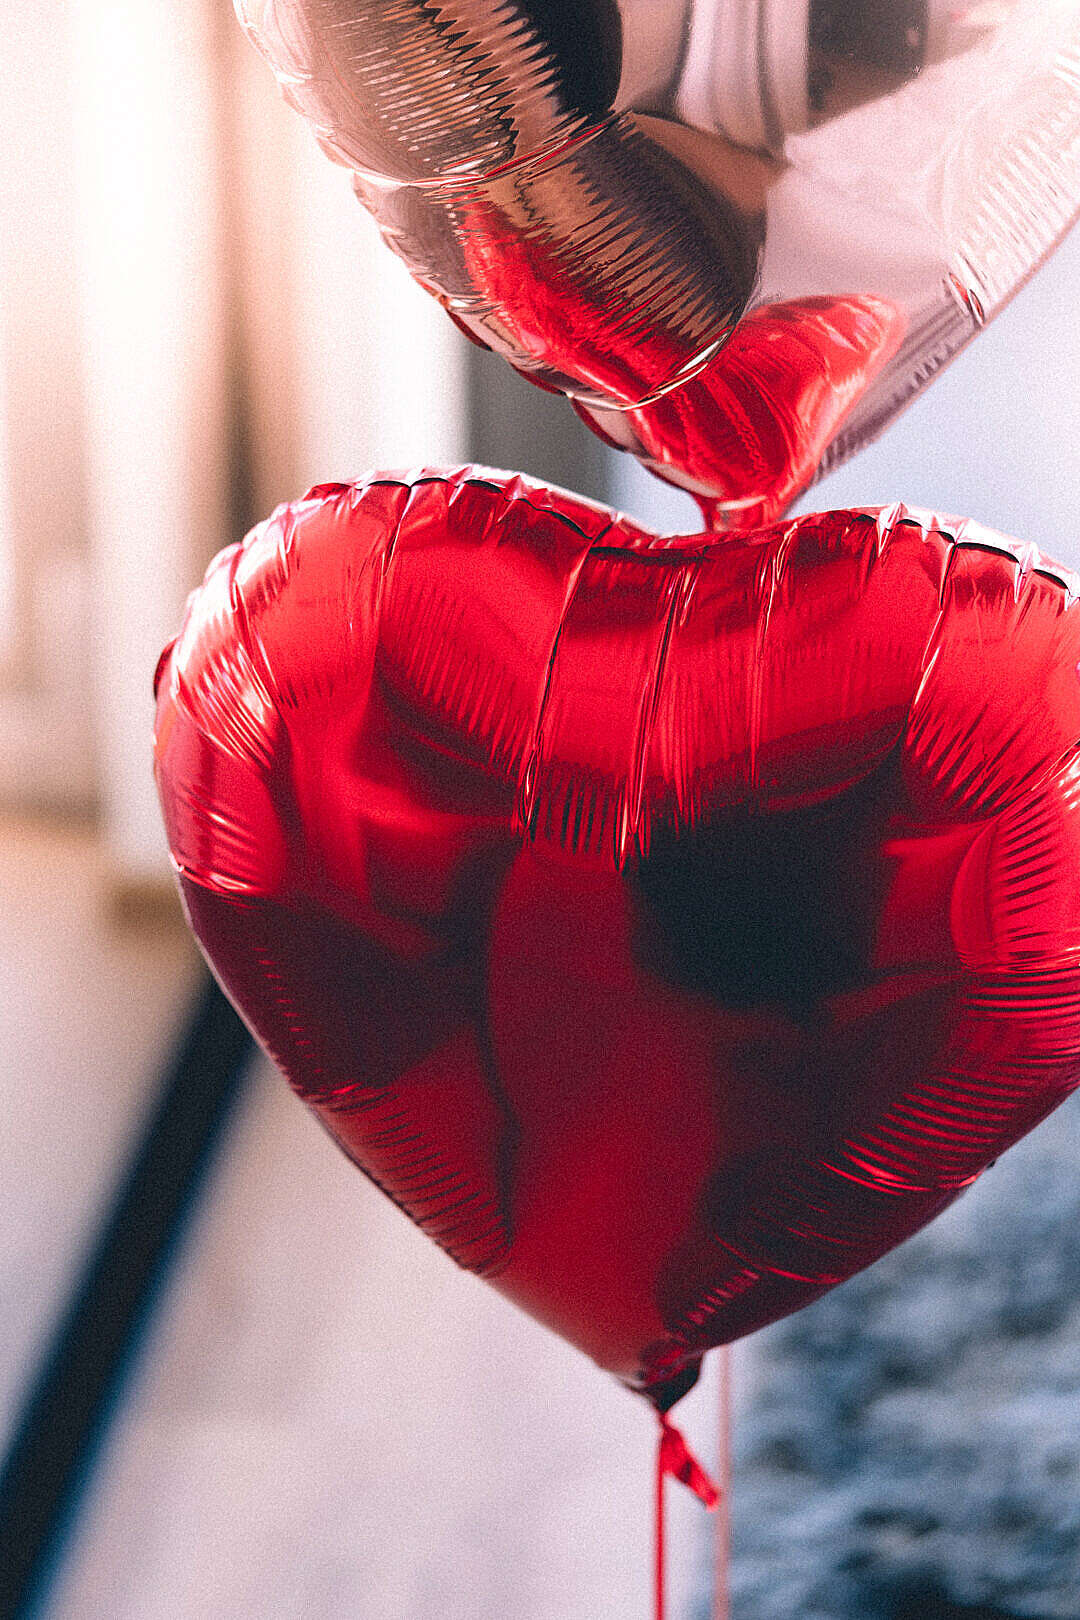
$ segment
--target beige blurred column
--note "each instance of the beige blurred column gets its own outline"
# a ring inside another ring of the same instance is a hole
[[[151,775],[151,678],[160,648],[175,629],[198,563],[225,538],[227,409],[218,179],[218,122],[214,66],[217,33],[212,0],[70,0],[76,203],[75,250],[82,300],[87,506],[93,561],[93,638],[100,791],[107,842],[122,879],[136,884],[157,879],[166,868]]]
[[[3,623],[0,638],[0,803],[85,807],[93,797],[92,709],[87,694],[87,542],[84,500],[78,272],[71,255],[75,137],[69,114],[70,55],[65,0],[5,0],[0,28],[3,93],[0,102],[0,293],[0,495],[4,557]]]
[[[352,196],[349,174],[322,155],[305,123],[281,100],[270,70],[236,26],[229,33],[231,100],[229,215],[238,228],[232,245],[243,334],[245,426],[254,507],[261,513],[277,501],[295,496],[313,482],[358,478],[374,467],[456,463],[466,455],[465,393],[468,344],[380,241],[371,220]]]
[[[150,678],[160,648],[177,627],[185,597],[211,555],[275,503],[318,481],[357,477],[373,466],[457,459],[462,453],[462,341],[378,241],[343,172],[326,163],[220,0],[71,0],[89,498],[96,603],[95,660],[101,782],[108,842],[123,883],[155,882],[166,870],[150,770]]]

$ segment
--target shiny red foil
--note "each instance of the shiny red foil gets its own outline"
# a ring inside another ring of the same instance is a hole
[[[1033,549],[974,527],[895,509],[809,516],[746,536],[658,539],[607,510],[531,483],[467,469],[324,487],[277,513],[213,564],[159,673],[155,763],[168,834],[192,925],[215,972],[265,1047],[356,1164],[452,1256],[665,1408],[691,1384],[703,1353],[801,1307],[921,1227],[1068,1093],[1080,1077],[1080,617],[1070,576]]]

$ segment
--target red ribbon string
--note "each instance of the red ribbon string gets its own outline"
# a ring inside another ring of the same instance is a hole
[[[691,1490],[703,1503],[708,1510],[714,1511],[719,1503],[719,1490],[689,1450],[681,1433],[665,1416],[660,1415],[659,1467],[661,1478],[670,1475]]]
[[[689,1450],[681,1433],[662,1413],[658,1413],[660,1432],[657,1452],[655,1529],[655,1554],[656,1620],[665,1620],[665,1534],[664,1489],[666,1478],[670,1475],[691,1490],[710,1511],[715,1511],[720,1501],[719,1490]]]
[[[719,1385],[718,1390],[719,1419],[718,1426],[718,1468],[720,1499],[715,1528],[715,1546],[713,1620],[730,1620],[729,1570],[730,1558],[731,1458],[730,1445],[732,1384],[732,1362],[730,1346],[724,1345],[717,1352]]]

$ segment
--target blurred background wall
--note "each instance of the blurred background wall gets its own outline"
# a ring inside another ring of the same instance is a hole
[[[149,674],[209,556],[274,504],[322,478],[347,477],[369,465],[456,460],[466,454],[463,346],[378,244],[347,188],[281,104],[223,0],[9,0],[4,17],[3,165],[0,171],[0,344],[3,422],[0,456],[0,795],[9,802],[98,811],[119,878],[138,883],[161,873],[161,842],[147,763]]]
[[[149,769],[150,682],[157,657],[209,557],[283,498],[372,468],[474,459],[520,469],[610,500],[659,527],[694,529],[695,507],[589,437],[568,409],[467,345],[378,243],[343,174],[324,160],[237,29],[228,0],[4,0],[0,188],[0,1018],[6,1056],[0,1162],[8,1215],[0,1253],[0,1413],[10,1429],[146,1118],[198,978],[194,957],[167,895],[168,873]],[[650,1425],[575,1355],[450,1269],[337,1155],[265,1066],[258,1067],[198,1207],[193,1228],[44,1613],[115,1620],[359,1620],[630,1620],[648,1609]],[[886,437],[804,499],[802,507],[906,499],[1022,534],[1077,565],[1080,239],[1075,239]],[[812,1620],[807,1587],[772,1565],[766,1520],[829,1491],[834,1526],[851,1479],[817,1454],[777,1477],[776,1425],[806,1426],[806,1367],[843,1333],[825,1318],[805,1336],[739,1348],[736,1375],[758,1531],[744,1533],[746,1618]],[[691,1615],[708,1557],[692,1508],[676,1523],[675,1613]],[[824,1620],[869,1610],[820,1555]],[[1069,1616],[1046,1582],[1009,1597],[1009,1614]],[[1025,1188],[1068,1172],[1033,1141]],[[688,1422],[709,1449],[714,1421],[708,1386]],[[1080,1363],[1067,1312],[1057,1322],[1059,1361]]]
[[[277,98],[269,75],[236,26],[227,0],[7,0],[4,24],[3,162],[0,175],[0,794],[7,802],[98,809],[121,876],[137,881],[161,870],[160,840],[145,755],[149,670],[175,627],[185,594],[211,555],[274,504],[318,480],[355,476],[374,465],[452,462],[470,456],[574,485],[660,526],[695,527],[695,507],[589,437],[561,402],[538,394],[459,338],[380,244],[347,185]],[[881,442],[804,499],[803,506],[906,498],[1020,533],[1062,553],[1069,551],[1076,437],[1070,428],[1080,329],[1073,317],[1078,251],[1068,248]]]

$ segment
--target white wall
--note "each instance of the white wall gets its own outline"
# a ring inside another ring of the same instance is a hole
[[[26,793],[38,802],[61,798],[85,802],[93,790],[92,707],[87,694],[89,661],[85,623],[88,590],[82,414],[78,270],[72,255],[75,133],[70,120],[67,0],[4,0],[2,40],[3,95],[0,99],[0,148],[9,158],[0,164],[0,357],[5,411],[0,456],[6,619],[0,657],[0,800],[7,802]]]
[[[1080,408],[1080,231],[1074,230],[1050,260],[997,318],[884,436],[809,492],[800,505],[803,510],[903,500],[947,513],[971,516],[995,529],[1032,541],[1071,566],[1080,566],[1080,438],[1076,427]]]
[[[124,876],[137,880],[153,874],[162,863],[162,841],[150,773],[151,679],[158,652],[175,627],[198,552],[221,527],[225,501],[225,402],[218,230],[216,89],[212,72],[214,30],[210,0],[69,0],[76,201],[73,238],[82,296],[85,439],[93,593],[90,623],[98,749],[98,787],[109,845]]]
[[[370,468],[458,461],[465,455],[465,359],[468,345],[380,242],[370,219],[352,196],[349,175],[322,155],[305,123],[281,101],[266,64],[235,27],[228,36],[238,107],[227,136],[229,169],[226,212],[239,229],[232,241],[246,343],[245,368],[250,400],[255,499],[260,511],[316,482],[359,477]]]
[[[151,677],[160,648],[177,629],[185,598],[212,554],[238,536],[233,529],[314,482],[360,475],[372,466],[461,457],[462,340],[379,244],[343,173],[325,160],[220,0],[68,0],[75,132],[75,246],[81,302],[92,607],[90,624],[98,787],[114,869],[124,882],[155,881],[166,872],[166,856],[150,769]],[[237,433],[246,436],[252,488],[239,496],[233,484]]]

